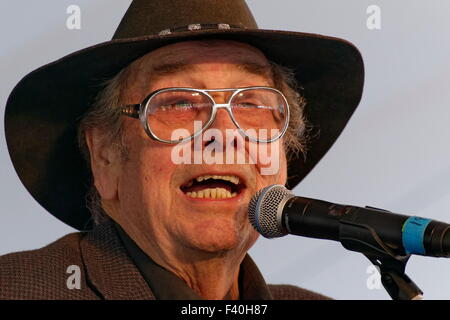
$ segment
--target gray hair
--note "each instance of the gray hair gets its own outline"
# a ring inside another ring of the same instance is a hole
[[[124,159],[127,157],[127,149],[122,139],[122,131],[123,118],[119,107],[125,104],[124,93],[127,87],[127,82],[130,72],[130,65],[121,71],[114,77],[104,83],[103,88],[98,94],[94,102],[88,111],[84,115],[81,120],[78,129],[78,141],[80,149],[90,169],[90,153],[86,141],[86,131],[93,128],[99,129],[103,133],[102,143],[112,145],[119,151]],[[288,101],[290,108],[290,119],[289,126],[284,137],[285,144],[285,150],[288,161],[294,157],[298,157],[301,153],[305,158],[307,149],[306,149],[309,136],[310,126],[304,114],[304,110],[306,103],[305,99],[299,92],[301,88],[297,84],[294,71],[271,62],[270,65],[272,78],[274,82],[274,86],[284,94]],[[91,185],[86,196],[86,204],[92,215],[92,218],[95,224],[99,224],[109,219],[102,207],[100,195],[97,191],[91,176]]]

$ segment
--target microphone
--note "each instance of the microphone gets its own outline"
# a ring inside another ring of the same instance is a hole
[[[450,257],[450,225],[445,223],[425,218],[397,214],[384,210],[371,207],[359,207],[334,203],[296,196],[282,185],[271,185],[260,190],[254,195],[249,204],[248,214],[250,222],[257,231],[266,238],[273,238],[292,234],[307,237],[340,241],[345,248],[371,255],[386,254],[390,256],[397,257],[414,254],[437,257]]]

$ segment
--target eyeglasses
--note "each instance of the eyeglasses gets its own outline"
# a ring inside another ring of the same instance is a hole
[[[286,98],[279,90],[269,87],[245,87],[247,88],[207,89],[181,88],[167,88],[158,90],[147,96],[141,104],[128,105],[121,108],[122,114],[133,118],[140,119],[142,125],[149,137],[160,142],[173,144],[188,141],[201,134],[214,122],[218,109],[226,109],[232,121],[242,135],[253,142],[266,143],[272,142],[282,137],[286,132],[289,122],[289,106]],[[210,94],[215,92],[231,92],[226,104],[218,104]]]

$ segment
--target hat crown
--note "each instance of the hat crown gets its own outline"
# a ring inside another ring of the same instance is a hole
[[[192,25],[223,25],[223,24],[246,29],[257,29],[257,24],[249,8],[244,0],[137,0],[133,0],[129,8],[120,23],[112,39],[121,39],[145,36],[158,34],[165,30],[175,29],[174,28]]]

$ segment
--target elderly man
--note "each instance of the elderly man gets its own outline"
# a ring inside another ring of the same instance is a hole
[[[21,179],[32,195],[49,211],[63,221],[85,232],[71,234],[42,249],[6,255],[0,258],[0,299],[320,299],[325,297],[293,286],[267,285],[247,252],[259,237],[247,219],[247,207],[251,198],[259,189],[272,184],[295,186],[312,168],[334,142],[356,107],[361,95],[363,74],[362,61],[358,52],[352,45],[339,39],[296,33],[259,30],[244,1],[178,1],[134,0],[111,41],[81,51],[35,71],[21,81],[9,98],[5,118],[6,133],[11,157]],[[297,85],[302,85],[306,99],[297,92]],[[312,133],[310,145],[306,146],[309,126]],[[77,130],[80,150],[75,144]]]

